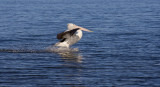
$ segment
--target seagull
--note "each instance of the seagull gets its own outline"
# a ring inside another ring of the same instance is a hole
[[[63,47],[68,48],[72,45],[76,43],[81,39],[83,34],[82,31],[93,32],[93,31],[87,29],[76,25],[72,23],[68,23],[67,27],[69,28],[65,31],[58,34],[57,35],[57,39],[59,40],[61,40],[54,45],[54,46],[59,47]]]

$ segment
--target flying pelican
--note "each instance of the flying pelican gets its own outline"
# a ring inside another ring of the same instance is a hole
[[[76,43],[81,39],[83,34],[82,31],[82,30],[85,31],[90,32],[94,32],[92,31],[87,29],[76,25],[72,23],[68,23],[67,27],[68,25],[68,29],[65,31],[61,33],[57,34],[57,39],[61,40],[53,46],[61,47],[65,47],[68,48],[72,45]]]

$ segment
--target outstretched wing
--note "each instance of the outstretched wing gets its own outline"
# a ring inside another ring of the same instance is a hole
[[[75,29],[68,31],[57,34],[57,39],[59,39],[63,41],[66,39],[67,39],[74,35],[75,33],[79,28],[75,28]]]

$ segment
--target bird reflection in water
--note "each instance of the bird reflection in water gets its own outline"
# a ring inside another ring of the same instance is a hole
[[[62,53],[58,53],[62,58],[63,59],[66,61],[74,62],[81,63],[82,63],[82,55],[81,55],[77,52],[64,52]]]
[[[53,52],[58,54],[63,58],[61,59],[65,59],[63,60],[70,62],[68,61],[73,62],[82,63],[82,56],[79,52],[79,49],[77,48],[68,48],[62,47],[58,48],[53,46],[54,47],[51,47],[47,48],[48,51]]]
[[[83,61],[82,60],[83,58],[81,54],[80,53],[78,48],[62,48],[50,47],[49,51],[56,53],[59,55],[60,55],[62,61],[63,61],[65,62],[61,62],[61,66],[64,67],[63,72],[64,70],[63,76],[61,76],[62,81],[58,83],[60,84],[67,85],[71,85],[69,86],[75,87],[80,85],[82,86],[84,85],[81,77],[82,77],[83,68],[84,68],[82,64]]]
[[[79,52],[79,49],[77,48],[68,48],[66,49],[65,50],[66,51],[58,52],[59,56],[60,55],[64,61],[69,62],[76,62],[74,63],[78,62],[76,63],[82,63],[82,56]],[[60,48],[60,50],[63,49],[64,50],[64,48]]]
[[[61,57],[63,62],[62,66],[67,68],[67,69],[63,77],[64,82],[63,84],[72,86],[73,87],[79,87],[80,84],[82,87],[84,87],[83,84],[84,86],[81,76],[82,76],[83,68],[82,61],[83,63],[82,58],[83,58],[81,54],[78,52],[69,51],[67,52],[68,51],[64,52],[58,53]]]

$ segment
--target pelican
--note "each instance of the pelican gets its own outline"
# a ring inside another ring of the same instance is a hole
[[[83,34],[82,31],[93,32],[93,31],[87,29],[76,25],[72,23],[68,23],[67,27],[69,28],[65,31],[61,33],[57,34],[57,39],[61,40],[53,46],[61,47],[65,47],[68,48],[72,45],[76,43],[81,39]]]

